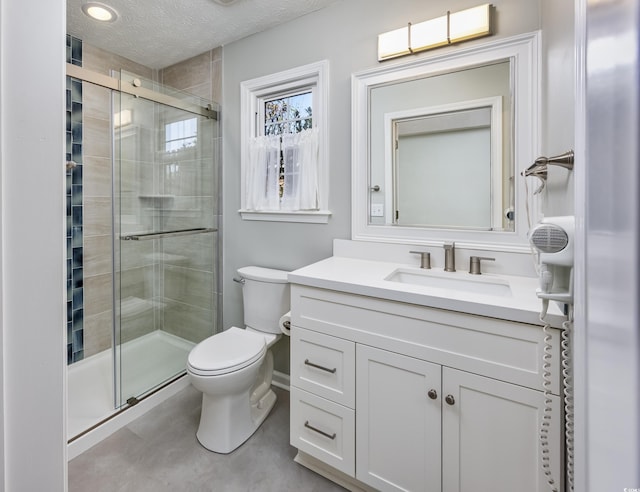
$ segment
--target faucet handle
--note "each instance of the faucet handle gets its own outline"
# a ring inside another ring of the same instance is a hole
[[[481,260],[494,261],[495,261],[495,258],[483,257],[475,256],[471,256],[470,259],[470,265],[469,272],[470,274],[479,275],[481,274]]]
[[[456,272],[455,263],[455,242],[450,243],[444,243],[443,246],[445,252],[444,265],[444,271],[449,272]]]
[[[410,251],[410,253],[415,254],[420,254],[421,256],[421,263],[420,268],[425,269],[429,269],[431,268],[430,259],[430,252],[418,251]]]

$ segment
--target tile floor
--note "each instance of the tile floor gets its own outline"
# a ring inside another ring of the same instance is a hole
[[[345,490],[294,462],[295,449],[289,445],[289,392],[275,388],[278,400],[271,414],[254,435],[238,449],[227,455],[214,454],[200,446],[195,436],[200,414],[201,394],[190,386],[76,458],[69,463],[69,492],[258,492],[336,492]]]

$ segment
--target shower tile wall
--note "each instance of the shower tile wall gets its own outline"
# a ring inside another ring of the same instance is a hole
[[[81,81],[67,76],[66,81],[66,200],[67,222],[66,228],[67,256],[67,361],[68,365],[84,358],[84,322],[83,259],[83,171],[83,94]],[[81,40],[71,36],[66,36],[66,62],[82,67],[83,48]]]
[[[84,131],[85,135],[84,152],[84,341],[84,353],[87,357],[111,348],[112,342],[113,308],[112,300],[113,295],[112,188],[112,169],[113,153],[111,121],[112,104],[110,90],[88,83],[83,83],[84,109]],[[126,69],[149,78],[154,76],[153,70],[127,59],[84,43],[83,64],[89,70],[107,75],[112,75],[112,70]]]
[[[153,251],[154,241],[116,243],[112,242],[112,175],[113,146],[111,140],[111,116],[112,106],[110,90],[83,82],[84,114],[84,314],[84,357],[89,356],[111,348],[113,319],[112,301],[114,282],[112,267],[114,254],[119,257],[119,248],[134,248],[130,251],[124,249],[119,272],[122,298],[158,301],[166,306],[163,316],[157,316],[154,324],[127,321],[121,328],[121,343],[155,329],[163,328],[172,333],[192,341],[198,341],[212,333],[212,324],[201,320],[219,318],[215,296],[220,296],[216,272],[209,267],[218,254],[211,246],[210,235],[191,236],[189,241],[170,239],[163,240],[164,251]],[[114,54],[84,43],[83,64],[86,69],[112,76],[112,70],[131,72],[145,79],[153,80],[219,102],[221,93],[221,49],[213,50],[162,70],[154,70]],[[165,193],[174,195],[181,204],[197,198],[214,210],[213,227],[220,222],[217,192],[195,197],[193,192],[179,189],[184,183],[167,182]],[[122,173],[143,172],[154,164],[152,148],[149,155],[144,149],[133,161],[122,160]],[[162,268],[162,278],[170,281],[159,299],[153,282],[155,268]],[[218,191],[218,173],[210,164],[211,173],[199,177],[212,183],[207,188]],[[200,158],[210,159],[218,153],[219,138],[215,138],[213,148],[209,147]],[[122,156],[130,155],[125,138],[117,139],[116,152],[122,144]],[[167,259],[162,266],[150,259],[159,255]],[[189,265],[180,262],[178,256],[189,257]],[[151,178],[148,186],[160,186],[155,178]],[[140,207],[139,193],[135,193],[135,207]],[[187,227],[182,219],[175,228]],[[146,122],[141,128],[154,127]],[[116,113],[119,109],[116,95]],[[212,121],[215,128],[219,125]]]
[[[209,233],[191,237],[189,242],[179,238],[165,239],[163,252],[169,259],[163,263],[164,293],[163,302],[166,306],[161,326],[165,331],[197,343],[212,333],[212,325],[221,326],[221,312],[217,312],[217,306],[221,306],[221,290],[218,283],[217,266],[217,240],[212,242]],[[169,173],[162,173],[162,193],[174,195],[177,202],[188,203],[200,203],[203,210],[213,210],[213,222],[206,226],[217,227],[221,222],[219,198],[219,171],[212,162],[219,162],[219,122],[212,120],[203,123],[204,131],[210,131],[209,124],[214,135],[213,146],[205,146],[193,162],[182,162],[181,180],[172,180]],[[162,84],[214,101],[221,101],[222,48],[216,48],[159,71],[159,80]],[[180,223],[175,223],[176,228],[180,228]]]

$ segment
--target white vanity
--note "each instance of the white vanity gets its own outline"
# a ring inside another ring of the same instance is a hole
[[[551,490],[547,478],[555,480],[555,490],[563,491],[564,453],[560,339],[564,317],[556,305],[549,306],[547,341],[539,318],[542,305],[535,292],[538,285],[528,240],[529,226],[538,222],[539,202],[520,174],[539,150],[540,35],[536,32],[407,60],[406,64],[386,64],[352,75],[352,241],[334,241],[334,256],[291,273],[291,444],[299,450],[295,460],[352,490],[455,492],[543,492]],[[443,148],[453,152],[466,145],[457,130],[479,129],[468,121],[452,124],[454,112],[478,107],[490,114],[490,123],[480,130],[491,140],[487,160],[448,155],[439,168],[432,135],[454,139]],[[419,135],[418,159],[405,159],[413,141]],[[415,253],[430,252],[432,261],[422,254],[424,269]],[[483,220],[471,220],[477,210],[483,209]],[[484,178],[471,177],[483,166]],[[547,432],[541,432],[543,417],[548,424]],[[454,258],[452,241],[459,249]],[[456,172],[465,179],[448,176]]]
[[[471,275],[465,271],[420,270],[418,261],[399,263],[335,256],[291,273],[291,444],[299,450],[295,460],[352,490],[538,492],[549,490],[541,462],[540,427],[544,413],[543,374],[544,335],[539,319],[540,303],[535,294],[537,278],[487,274]],[[551,421],[548,444],[552,476],[561,481],[563,444],[561,398],[560,331],[563,315],[554,305],[548,317],[552,325],[549,413]],[[399,272],[430,278],[426,285],[416,285],[419,279],[402,277]],[[506,290],[482,289],[488,284],[506,285]]]

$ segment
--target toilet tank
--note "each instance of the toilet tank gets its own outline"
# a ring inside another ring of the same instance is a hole
[[[236,270],[240,277],[244,279],[243,288],[244,320],[245,325],[259,331],[269,333],[281,333],[278,322],[281,316],[290,310],[290,288],[287,277],[287,271],[251,266]]]

